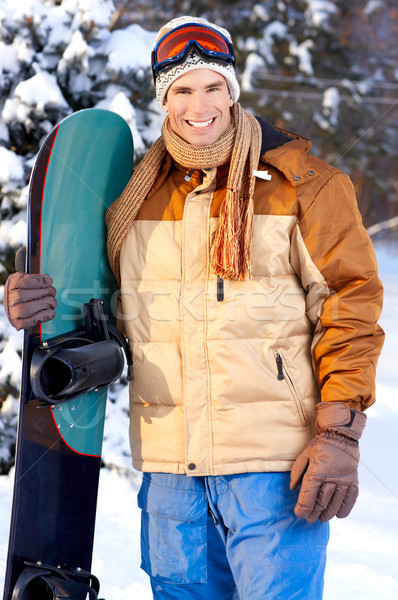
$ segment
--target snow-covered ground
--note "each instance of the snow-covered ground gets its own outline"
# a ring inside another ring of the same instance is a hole
[[[385,306],[381,323],[386,332],[386,341],[378,368],[377,383],[377,402],[368,412],[368,424],[361,442],[360,497],[350,517],[344,520],[333,519],[326,575],[324,600],[397,600],[398,594],[398,471],[396,464],[398,453],[398,366],[396,362],[398,358],[398,250],[380,245],[377,249],[380,272],[385,288]],[[127,436],[127,427],[121,432],[120,415],[125,409],[127,399],[123,397],[110,411],[106,426],[106,438],[104,449],[107,461],[119,465],[120,469],[101,470],[95,545],[92,571],[101,579],[101,596],[109,600],[150,600],[151,596],[147,576],[139,569],[139,512],[136,501],[136,495],[140,482],[140,474],[132,472],[129,476],[125,475]],[[0,479],[0,589],[3,583],[12,492],[12,478],[3,475]],[[120,414],[112,414],[113,409]]]

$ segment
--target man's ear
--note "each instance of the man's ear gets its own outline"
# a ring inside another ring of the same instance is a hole
[[[165,95],[162,107],[164,111],[168,113],[169,112],[168,107],[168,99],[167,101],[169,90],[167,90]]]

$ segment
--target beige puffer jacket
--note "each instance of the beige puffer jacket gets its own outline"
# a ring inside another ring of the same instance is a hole
[[[219,281],[209,271],[209,255],[227,179],[228,166],[203,173],[197,170],[188,182],[184,179],[188,172],[167,156],[159,180],[144,203],[126,237],[121,252],[121,298],[126,330],[134,356],[134,380],[131,387],[131,443],[134,467],[139,470],[197,475],[212,475],[268,471],[287,471],[314,433],[315,405],[318,401],[343,401],[360,410],[374,402],[375,365],[383,342],[383,332],[377,325],[383,295],[372,245],[362,225],[350,179],[335,168],[308,154],[310,142],[297,136],[287,138],[272,129],[272,138],[281,137],[275,148],[267,150],[260,162],[254,198],[253,276],[251,282]]]

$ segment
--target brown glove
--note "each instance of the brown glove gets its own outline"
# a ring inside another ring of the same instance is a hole
[[[295,510],[295,514],[311,523],[318,519],[323,522],[329,521],[334,516],[342,518],[348,516],[356,501],[358,494],[358,474],[359,452],[358,441],[366,424],[366,414],[349,407],[343,402],[322,402],[317,405],[317,414],[316,425],[319,432],[300,454],[293,465],[291,473],[290,489],[294,489],[302,478],[301,488]]]
[[[56,315],[54,310],[57,305],[57,301],[55,297],[56,291],[52,285],[53,281],[49,275],[21,273],[17,272],[9,276],[5,284],[3,302],[6,314],[11,324],[18,330],[31,328],[41,322],[45,322],[50,320]]]

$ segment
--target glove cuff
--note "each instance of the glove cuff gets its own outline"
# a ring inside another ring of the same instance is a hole
[[[322,402],[317,405],[317,414],[316,425],[320,433],[327,431],[331,431],[357,441],[359,440],[365,427],[367,417],[364,413],[350,407],[343,402]]]

